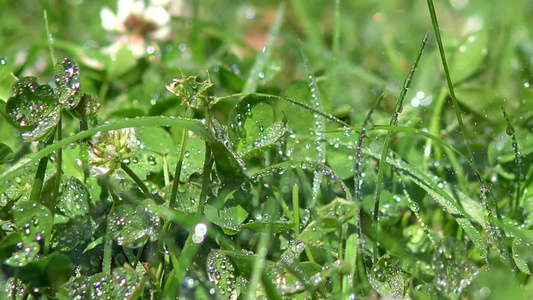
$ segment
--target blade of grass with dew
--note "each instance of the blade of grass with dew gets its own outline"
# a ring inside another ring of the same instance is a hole
[[[440,55],[450,95],[463,139],[465,145],[468,152],[469,160],[476,166],[476,161],[467,138],[465,126],[463,122],[458,102],[448,66],[440,33],[440,30],[433,2],[432,0],[427,0],[427,3]],[[497,219],[501,221],[501,216],[496,201],[492,195],[492,209],[487,194],[489,190],[484,180],[479,173],[476,173],[480,187],[480,196],[482,204],[485,210],[485,215],[491,231],[488,235],[495,237],[497,246],[503,261],[510,264],[512,260],[508,249],[503,239],[505,235],[502,228],[492,225],[493,221],[491,209],[495,210]]]
[[[512,146],[514,151],[515,157],[515,164],[514,168],[515,176],[515,201],[513,205],[511,200],[511,211],[516,215],[518,211],[519,204],[520,198],[520,184],[523,179],[521,172],[521,159],[520,155],[521,155],[519,150],[514,128],[511,124],[508,116],[503,106],[501,108],[504,117],[507,124],[506,133],[511,137],[512,141]]]
[[[319,111],[323,111],[324,107],[321,95],[309,60],[303,49],[302,45],[300,43],[300,50],[304,64],[305,69],[308,79],[309,93],[310,91],[312,105]],[[312,130],[315,132],[315,148],[317,151],[317,160],[322,163],[325,163],[326,159],[326,144],[322,137],[322,132],[325,128],[325,123],[323,117],[318,114],[314,114],[314,125]],[[313,181],[312,194],[309,204],[308,202],[309,207],[314,207],[316,203],[322,179],[322,173],[315,173],[313,176]]]
[[[466,155],[459,150],[442,139],[427,132],[421,129],[411,127],[399,126],[378,125],[374,125],[371,129],[372,131],[383,130],[391,130],[397,132],[406,132],[421,136],[426,138],[431,141],[436,143],[448,150],[447,154],[454,153],[466,161],[473,171],[480,176],[480,172],[476,165],[473,164]],[[347,129],[344,128],[339,129],[327,130],[326,129],[325,133],[332,132],[343,132]],[[350,127],[350,130],[353,131],[363,130],[363,127]],[[451,160],[450,156],[448,156]]]
[[[424,172],[412,167],[406,162],[402,161],[404,160],[387,157],[385,161],[388,165],[402,172],[401,176],[405,177],[404,181],[408,179],[412,180],[412,181],[431,195],[444,210],[449,213],[465,231],[482,257],[487,260],[488,253],[487,249],[488,245],[487,242],[467,217],[470,217],[461,206],[457,205],[457,201],[427,175]],[[368,155],[376,159],[381,160],[381,158],[378,154],[366,149],[363,151]]]
[[[419,204],[412,199],[407,189],[405,182],[402,181],[402,187],[403,193],[407,200],[410,205],[410,208],[420,225],[423,229],[426,234],[432,245],[434,250],[436,250],[438,246],[437,242],[436,242],[432,233],[428,225],[424,221],[420,215],[419,208]]]
[[[339,184],[345,193],[346,199],[350,201],[353,201],[352,195],[350,191],[346,186],[340,177],[337,176],[334,171],[330,169],[327,165],[319,162],[307,161],[288,161],[277,164],[272,165],[261,170],[250,176],[251,180],[255,181],[261,178],[275,173],[284,172],[288,170],[295,169],[307,169],[323,174],[327,176]]]
[[[181,176],[181,171],[182,169],[188,135],[188,131],[184,128],[181,132],[181,136],[179,148],[178,153],[178,160],[175,167],[174,174],[174,180],[172,184],[171,195],[169,202],[169,206],[172,207],[174,206],[177,196],[179,184],[179,180]],[[187,107],[184,117],[189,118],[191,114],[191,108]]]
[[[348,258],[348,252],[357,251],[348,249],[350,245],[358,251],[358,255],[354,254],[357,260],[354,264],[352,272],[353,278],[357,278],[358,274],[363,287],[369,287],[370,285],[365,272],[361,272],[364,268],[364,255],[365,243],[362,226],[362,202],[363,198],[362,191],[363,178],[361,168],[363,161],[363,155],[362,146],[366,136],[367,127],[371,124],[372,116],[375,109],[384,97],[386,92],[383,92],[378,98],[367,114],[360,131],[360,134],[356,146],[356,153],[354,167],[354,177],[355,199],[360,205],[359,206],[358,212],[354,218],[354,223],[357,227],[357,244],[353,245],[354,236],[355,234],[350,235],[346,243],[346,249],[347,253],[346,255]],[[365,295],[367,291],[363,288]]]
[[[373,246],[373,256],[374,262],[377,262],[378,257],[377,248],[377,244],[379,239],[378,232],[379,210],[383,179],[384,175],[385,159],[381,159],[379,164],[377,181],[376,186],[375,198],[373,216],[373,234],[375,238]],[[403,111],[403,101],[410,86],[419,61],[423,52],[428,37],[427,33],[423,39],[423,40],[417,56],[407,77],[404,82],[402,91],[397,101],[394,113],[390,122],[390,126],[395,126],[397,123],[399,114]],[[389,142],[392,135],[393,131],[388,131],[384,143],[382,153],[382,158],[386,158],[387,153],[389,146]]]
[[[268,94],[258,93],[252,93],[248,94],[242,93],[236,93],[238,94],[233,94],[225,97],[221,97],[221,99],[225,98],[244,97],[242,96],[256,97],[252,100],[257,102],[264,101],[284,101],[293,105],[298,106],[304,109],[319,115],[327,119],[340,125],[341,126],[348,127],[349,125],[345,122],[330,114],[312,107],[312,106],[294,99],[289,98],[281,96]]]
[[[76,134],[51,145],[38,152],[32,153],[21,159],[10,168],[0,174],[0,183],[11,178],[29,164],[49,155],[55,151],[74,142],[90,137],[98,132],[102,132],[132,127],[146,127],[157,126],[168,127],[173,126],[185,128],[193,132],[201,137],[210,144],[215,154],[215,161],[220,170],[230,173],[234,175],[235,184],[245,178],[243,167],[239,163],[230,151],[213,134],[203,123],[197,120],[168,116],[155,116],[151,117],[139,117],[132,119],[126,119],[101,125]]]
[[[271,52],[275,41],[279,34],[279,33],[284,15],[285,8],[285,4],[282,2],[279,6],[277,12],[277,16],[275,21],[270,29],[268,38],[266,43],[262,50],[258,54],[252,67],[249,75],[247,79],[244,87],[242,93],[246,94],[255,92],[262,76],[260,75],[264,72],[264,68],[270,57]]]

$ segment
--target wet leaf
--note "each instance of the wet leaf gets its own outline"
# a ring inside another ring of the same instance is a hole
[[[83,250],[83,254],[84,253],[93,249],[99,245],[103,244],[103,236],[102,236],[88,244],[86,248]]]
[[[45,119],[38,121],[36,125],[32,130],[22,133],[22,137],[25,142],[33,141],[37,141],[42,139],[52,132],[52,129],[58,124],[60,112],[59,108],[51,112],[49,116]]]
[[[337,230],[346,222],[354,217],[359,208],[359,204],[340,198],[335,198],[333,201],[326,205],[317,208],[318,219],[311,222],[302,232],[298,237],[298,240],[307,244],[315,246],[320,245],[325,241],[327,235]]]
[[[203,171],[203,167],[205,156],[205,143],[203,140],[195,138],[188,138],[186,144],[183,163],[182,167],[182,171],[180,180],[185,183],[191,175],[195,173],[201,174]],[[171,166],[174,166],[177,162],[177,158],[176,161],[171,161]]]
[[[0,282],[0,287],[3,289],[0,291],[3,295],[0,296],[0,299],[13,299],[22,300],[27,298],[27,292],[26,294],[27,289],[26,285],[19,278],[10,277],[5,281]]]
[[[518,300],[527,299],[525,293],[516,280],[516,276],[509,270],[505,270],[498,267],[493,267],[488,270],[486,269],[479,271],[479,274],[468,289],[468,294],[474,299],[491,299],[495,300],[500,299],[516,299]]]
[[[346,146],[354,143],[352,137],[348,136],[343,133],[333,133],[327,135],[328,139],[328,142],[326,154],[326,162],[337,175],[343,179],[348,179],[354,176],[355,156],[355,150]]]
[[[354,217],[358,211],[359,207],[357,203],[350,201],[337,197],[333,201],[326,205],[317,208],[317,212],[319,219],[322,228],[337,228],[346,222]]]
[[[153,241],[159,239],[160,221],[159,214],[151,207],[155,205],[152,200],[144,200],[136,207],[127,204],[121,205],[115,208],[110,215],[109,226],[112,238],[116,240],[119,245],[130,248],[137,248],[141,247],[149,240]]]
[[[229,116],[230,124],[228,133],[230,141],[234,148],[237,154],[246,157],[257,155],[263,152],[267,149],[272,146],[285,134],[286,130],[283,122],[275,122],[273,110],[271,106],[267,101],[269,99],[255,95],[248,95],[238,103]]]
[[[256,139],[247,144],[243,147],[241,155],[243,158],[247,158],[259,155],[265,151],[269,148],[273,147],[285,134],[287,132],[287,128],[283,122],[276,122],[265,129],[259,125],[259,130],[261,133],[257,135]]]
[[[34,261],[38,254],[41,246],[37,242],[28,240],[24,240],[16,244],[17,251],[13,252],[11,256],[4,261],[6,265],[14,267],[21,267],[25,266]]]
[[[90,217],[86,216],[76,216],[68,221],[66,224],[56,224],[55,228],[56,232],[53,237],[52,244],[55,249],[62,251],[71,251],[80,244],[86,243],[86,241],[90,241],[97,228],[97,224]]]
[[[89,213],[90,203],[90,194],[87,188],[81,181],[74,177],[71,177],[67,179],[63,178],[60,189],[60,195],[59,200],[57,204],[56,209],[64,215],[74,219],[77,216],[84,216]]]
[[[225,233],[232,235],[238,233],[241,229],[241,225],[248,216],[248,212],[243,208],[239,205],[218,209],[211,205],[207,204],[204,211],[205,215],[208,220],[222,228]]]
[[[238,299],[244,287],[245,281],[236,271],[236,268],[233,262],[226,254],[215,251],[211,251],[207,257],[207,272],[209,281],[213,282],[216,288],[216,294],[220,297],[226,299]]]
[[[72,108],[76,107],[80,101],[80,86],[79,69],[77,63],[73,60],[69,58],[63,58],[56,63],[54,70],[54,78],[56,86],[55,90],[59,98],[59,103],[67,107]]]
[[[136,130],[137,137],[142,143],[145,149],[151,151],[156,152],[160,154],[166,154],[177,151],[177,148],[172,138],[168,132],[164,129],[159,127],[155,127],[151,128],[141,128]]]
[[[454,218],[459,225],[463,228],[482,257],[487,257],[487,242],[473,224],[471,220],[466,217],[467,216],[463,209],[452,196],[440,187],[431,177],[404,161],[396,158],[387,157],[386,163],[402,172],[401,177],[404,177],[406,182],[410,180],[423,189],[436,200],[439,205],[449,214]],[[364,149],[364,153],[378,160],[380,156],[372,151]]]
[[[34,126],[50,117],[51,113],[57,110],[57,96],[48,84],[39,85],[36,77],[23,77],[17,81],[13,87],[13,94],[7,101],[6,108],[6,112],[11,121],[16,124],[23,127],[30,127]]]
[[[39,242],[44,239],[49,237],[51,233],[53,225],[53,217],[48,208],[41,204],[34,202],[27,201],[23,202],[18,202],[13,211],[14,220],[17,227],[18,231],[22,233],[25,241],[35,241]]]
[[[259,218],[261,219],[256,218],[253,222],[249,222],[241,225],[241,228],[245,228],[252,229],[258,232],[262,232],[265,231],[271,233],[278,233],[293,229],[295,223],[285,219],[273,220],[269,218]]]
[[[533,266],[533,255],[532,246],[527,239],[525,240],[517,236],[512,243],[512,251],[514,260],[518,268],[524,273],[531,275]],[[524,232],[527,234],[533,239],[533,235],[531,231]]]
[[[501,107],[504,103],[503,97],[493,90],[483,87],[463,87],[454,89],[458,100],[463,105],[483,119],[495,124],[503,124],[505,121],[501,113]]]
[[[0,57],[0,100],[2,100],[6,101],[10,96],[12,91],[12,86],[16,83],[17,79],[13,74],[7,63],[7,59]]]
[[[470,78],[473,75],[478,72],[488,54],[488,48],[489,36],[487,30],[480,30],[467,36],[462,40],[452,59],[450,66],[450,74],[454,84],[459,84]]]
[[[21,269],[20,273],[20,277],[24,282],[28,282],[31,287],[47,287],[58,288],[68,280],[71,276],[73,267],[71,261],[65,254],[58,252],[54,252],[47,256],[38,260],[33,261]]]
[[[374,265],[368,275],[369,281],[373,288],[383,297],[402,298],[408,285],[408,277],[406,273],[402,271],[402,262],[399,258],[395,258],[388,255],[383,255]]]
[[[0,165],[5,163],[14,159],[14,155],[12,150],[10,147],[3,143],[0,143]]]
[[[138,299],[144,290],[144,280],[139,274],[129,267],[122,267],[114,269],[111,275],[106,275],[102,273],[96,274],[92,276],[82,276],[75,279],[67,284],[67,288],[71,299],[89,300],[94,299]]]
[[[109,228],[112,237],[119,245],[134,248],[142,247],[148,240],[148,236],[143,225],[143,220],[142,216],[135,213],[135,208],[130,205],[121,205],[113,210],[110,216],[109,224]]]

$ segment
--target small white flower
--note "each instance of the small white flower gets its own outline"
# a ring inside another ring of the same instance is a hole
[[[169,4],[164,1],[152,1],[145,7],[145,0],[119,0],[116,14],[108,7],[103,7],[100,13],[103,28],[108,31],[122,34],[116,39],[114,44],[104,49],[104,52],[111,54],[116,54],[120,48],[126,46],[137,58],[146,55],[147,39],[159,40],[163,40],[169,36],[170,32],[170,15],[165,7]]]
[[[119,130],[113,130],[105,132],[98,132],[92,139],[89,148],[89,160],[91,176],[98,177],[103,177],[108,175],[119,166],[122,160],[130,158],[135,155],[138,150],[137,139],[133,128],[126,128]]]

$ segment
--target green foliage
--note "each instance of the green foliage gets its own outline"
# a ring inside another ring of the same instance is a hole
[[[421,3],[386,1],[246,1],[134,1],[136,8],[121,3],[108,8],[96,1],[0,4],[0,273],[1,299],[347,299],[364,298],[463,299],[532,299],[533,183],[532,103],[533,43],[528,33],[527,2],[479,4],[474,1],[427,2],[428,12]]]

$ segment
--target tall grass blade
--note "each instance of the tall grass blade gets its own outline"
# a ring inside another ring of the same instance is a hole
[[[484,259],[488,258],[487,242],[476,228],[472,222],[473,217],[468,214],[457,202],[452,196],[442,188],[427,174],[411,166],[406,162],[400,159],[390,157],[386,157],[385,162],[399,172],[404,181],[409,180],[409,179],[423,189],[436,200],[443,209],[454,218],[459,225],[463,228],[472,241],[477,250]],[[366,154],[381,161],[381,156],[369,150],[364,149],[365,153]]]
[[[300,44],[300,49],[303,60],[306,73],[308,77],[308,83],[312,106],[318,110],[323,112],[324,107],[319,88],[317,84],[316,79],[312,70],[311,64],[301,45]],[[325,163],[326,153],[326,144],[322,137],[322,132],[325,128],[325,123],[323,117],[319,114],[313,114],[314,120],[313,130],[315,133],[315,148],[317,151],[317,160],[322,163]],[[322,178],[322,173],[315,173],[313,179],[312,196],[309,204],[312,208],[315,205],[318,195]]]
[[[461,114],[458,101],[455,92],[454,85],[451,78],[449,69],[444,50],[437,18],[433,2],[432,0],[427,0],[428,7],[442,63],[449,91],[459,126],[468,154],[469,159],[475,166],[476,162],[466,134],[466,129]],[[498,249],[504,262],[510,264],[512,260],[511,259],[509,250],[503,239],[506,238],[502,228],[493,225],[492,210],[493,208],[496,213],[497,219],[501,219],[501,217],[496,201],[493,196],[489,197],[492,199],[492,209],[487,194],[490,193],[486,183],[479,173],[476,173],[480,187],[480,195],[481,201],[485,210],[486,219],[490,226],[489,236],[495,238]]]
[[[390,139],[392,135],[393,131],[388,131],[384,142],[382,154],[378,170],[378,174],[376,186],[375,198],[373,216],[373,234],[375,238],[373,248],[373,256],[374,262],[377,262],[378,257],[377,244],[379,239],[378,234],[379,208],[384,174],[385,160],[387,153]],[[396,104],[395,110],[390,122],[390,126],[395,126],[397,123],[399,114],[403,111],[403,101],[412,81],[412,77],[413,77],[418,65],[428,37],[427,33],[423,40],[417,56],[407,77],[404,82],[402,90]]]
[[[265,45],[261,51],[257,56],[249,74],[242,92],[246,94],[255,92],[261,78],[261,73],[264,72],[264,68],[270,57],[274,43],[279,34],[285,10],[285,6],[283,2],[279,6],[277,12],[277,16],[275,21],[270,29],[269,34],[267,41]]]

